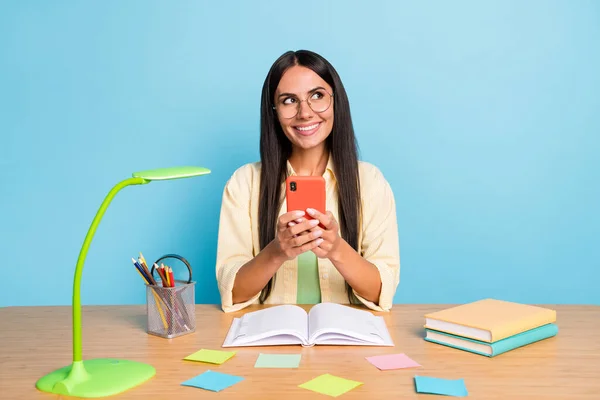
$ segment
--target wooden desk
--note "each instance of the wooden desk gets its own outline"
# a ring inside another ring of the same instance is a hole
[[[444,396],[415,394],[413,375],[417,374],[445,378],[464,378],[471,399],[600,399],[600,306],[550,306],[557,310],[559,333],[556,337],[491,358],[457,350],[423,341],[424,313],[448,307],[447,305],[396,305],[390,313],[377,313],[384,316],[396,346],[392,348],[378,347],[349,347],[317,346],[305,349],[300,346],[238,348],[236,356],[220,366],[185,361],[181,359],[202,348],[219,348],[234,316],[241,316],[244,312],[226,314],[214,305],[197,305],[197,332],[170,340],[148,335],[145,331],[145,306],[83,306],[83,359],[111,357],[147,362],[156,368],[157,374],[150,381],[113,398],[126,399],[172,399],[177,400],[210,398],[217,399],[325,399],[330,397],[302,389],[297,386],[325,372],[365,383],[340,397],[344,399],[449,399]],[[0,399],[56,399],[61,397],[38,391],[34,386],[38,378],[56,369],[71,364],[71,307],[9,307],[0,309],[1,336],[0,347]],[[209,369],[244,376],[245,380],[219,393],[179,385],[184,381]],[[259,352],[302,353],[300,369],[254,369],[254,364]],[[415,369],[380,371],[363,359],[367,356],[403,352],[423,366]],[[259,309],[253,306],[245,311]]]

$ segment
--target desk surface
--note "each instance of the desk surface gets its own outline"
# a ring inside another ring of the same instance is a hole
[[[195,333],[168,340],[145,333],[145,306],[83,306],[83,359],[110,357],[146,362],[156,367],[157,373],[149,382],[111,398],[126,399],[196,399],[203,398],[236,399],[284,399],[330,398],[297,387],[303,383],[325,372],[365,383],[340,397],[344,399],[449,399],[444,396],[417,394],[414,388],[414,374],[454,379],[464,378],[471,399],[600,399],[600,306],[548,306],[556,310],[559,333],[556,337],[491,358],[449,348],[424,341],[422,327],[425,313],[449,307],[446,305],[395,305],[391,313],[375,313],[384,316],[396,347],[353,347],[317,346],[309,348],[298,346],[238,348],[236,356],[220,366],[185,361],[181,359],[202,348],[219,349],[233,318],[261,307],[252,306],[243,311],[226,315],[215,305],[196,305],[197,329]],[[71,307],[9,307],[0,309],[1,336],[0,347],[0,399],[56,399],[61,397],[38,391],[34,386],[38,378],[56,369],[71,364]],[[219,393],[179,385],[184,381],[209,369],[244,376],[244,381]],[[255,369],[254,364],[260,352],[283,353],[302,353],[300,369]],[[365,360],[367,356],[404,352],[423,367],[402,370],[380,371]]]

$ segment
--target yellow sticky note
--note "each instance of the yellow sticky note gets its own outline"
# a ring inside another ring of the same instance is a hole
[[[299,385],[299,387],[334,397],[339,396],[363,384],[362,382],[354,381],[327,374],[323,374],[303,384]]]
[[[185,357],[184,360],[203,362],[207,363],[216,364],[221,364],[223,363],[235,355],[237,353],[234,351],[224,351],[216,350],[202,349],[198,351]]]

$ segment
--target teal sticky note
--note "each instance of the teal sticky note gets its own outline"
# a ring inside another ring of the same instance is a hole
[[[423,393],[445,395],[449,396],[464,397],[468,395],[468,393],[463,379],[458,379],[454,380],[431,377],[415,376],[415,381],[416,391],[419,393]]]
[[[255,368],[298,368],[300,362],[301,356],[300,354],[267,354],[261,353],[257,359],[255,364]]]
[[[182,383],[183,386],[191,386],[217,392],[227,388],[236,384],[244,379],[243,377],[236,376],[208,370],[207,371]]]

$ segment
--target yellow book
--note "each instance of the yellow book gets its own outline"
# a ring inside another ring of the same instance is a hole
[[[556,321],[556,311],[551,309],[529,305],[493,299],[484,299],[431,313],[425,315],[425,328],[444,332],[464,337],[491,343]]]

